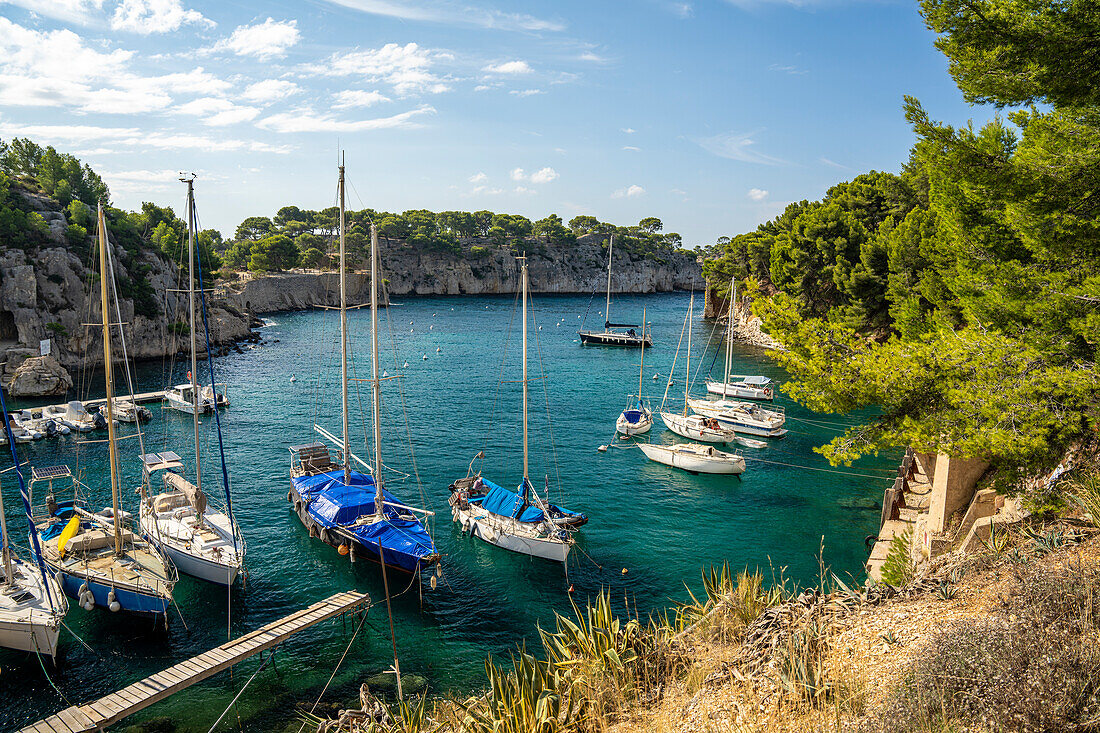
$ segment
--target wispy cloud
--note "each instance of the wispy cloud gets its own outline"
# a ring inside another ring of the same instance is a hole
[[[626,128],[621,128],[621,132],[625,133],[626,134],[633,134],[637,131],[633,128],[629,127],[624,127]]]
[[[341,120],[327,114],[316,112],[308,108],[301,108],[269,116],[256,123],[258,127],[281,133],[320,132],[359,132],[383,129],[402,128],[410,128],[420,126],[414,119],[419,116],[435,113],[435,109],[427,104],[417,108],[386,117],[354,120]]]
[[[105,0],[49,0],[45,3],[41,0],[0,0],[0,5],[5,3],[21,7],[40,15],[80,26],[91,24],[99,16]]]
[[[466,179],[471,183],[482,183],[488,180],[487,175],[483,172],[479,172]]]
[[[823,156],[819,158],[819,162],[830,167],[845,171],[852,171],[856,169],[843,165]]]
[[[372,91],[348,89],[338,91],[334,96],[334,100],[333,107],[337,109],[360,108],[372,106],[380,103],[392,101],[378,91]]]
[[[293,148],[283,145],[272,145],[254,140],[245,140],[190,134],[181,134],[168,131],[148,131],[133,127],[106,127],[86,125],[17,125],[0,120],[0,137],[24,136],[34,139],[41,144],[68,145],[78,145],[90,143],[105,143],[114,147],[169,150],[194,149],[217,152],[240,151],[287,153]]]
[[[767,165],[776,165],[786,163],[782,159],[760,152],[754,147],[755,143],[754,136],[761,131],[747,133],[729,132],[697,140],[698,144],[709,152],[717,156],[743,162]]]
[[[517,167],[510,171],[510,178],[516,182],[527,181],[536,184],[543,184],[551,182],[560,177],[558,173],[552,167],[546,166],[528,175],[523,168]]]
[[[639,152],[642,148],[635,146],[628,145],[621,148],[625,151],[628,151]]]
[[[289,49],[298,43],[300,36],[296,20],[277,21],[269,17],[262,23],[238,26],[229,37],[217,42],[209,52],[229,51],[240,56],[248,56],[264,61],[284,57]]]
[[[634,198],[645,194],[645,189],[639,185],[633,184],[629,186],[615,191],[611,194],[611,198]]]
[[[358,50],[334,54],[322,63],[307,65],[304,69],[307,73],[329,76],[346,76],[361,77],[366,83],[384,83],[392,86],[396,94],[403,96],[425,93],[441,93],[449,90],[445,79],[434,71],[434,66],[441,61],[452,60],[452,56],[445,52],[423,48],[411,42],[404,45],[391,43],[376,49]]]
[[[528,14],[505,12],[494,9],[472,6],[445,0],[328,0],[333,4],[372,14],[409,20],[463,26],[472,26],[509,31],[562,31],[566,27],[563,22],[539,18]]]
[[[521,97],[526,97],[538,95],[544,93],[541,89],[525,89],[523,90],[510,90],[509,93],[511,95]]]
[[[242,92],[242,97],[249,101],[260,103],[269,103],[282,100],[301,92],[301,88],[294,82],[278,79],[268,79],[251,84]]]
[[[204,97],[189,102],[177,108],[180,113],[201,117],[203,123],[210,126],[224,126],[249,121],[257,117],[261,111],[257,107],[238,105],[224,98],[214,97]]]
[[[486,65],[482,70],[487,73],[502,75],[521,75],[533,73],[533,70],[529,64],[523,60],[513,60]]]
[[[808,70],[792,65],[771,64],[768,68],[768,70],[793,75],[804,75],[808,73]]]
[[[755,202],[761,202],[767,199],[770,191],[758,188],[751,188],[746,194],[749,199]]]

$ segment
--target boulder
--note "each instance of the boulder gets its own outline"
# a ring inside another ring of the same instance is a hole
[[[66,369],[50,355],[28,358],[16,369],[8,386],[9,392],[13,397],[36,397],[64,395],[73,385],[72,379]]]

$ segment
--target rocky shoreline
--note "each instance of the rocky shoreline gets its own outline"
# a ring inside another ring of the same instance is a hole
[[[752,314],[752,299],[740,295],[734,314],[733,336],[736,341],[766,349],[785,350],[784,345],[765,332],[762,327],[762,319]],[[729,299],[716,296],[708,282],[704,298],[704,318],[726,320],[729,314]]]

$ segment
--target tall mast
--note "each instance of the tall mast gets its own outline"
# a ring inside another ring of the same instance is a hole
[[[607,281],[607,291],[605,309],[605,332],[610,326],[610,315],[609,311],[610,307],[611,282],[612,264],[612,254],[614,235],[612,234],[609,240],[608,270]]]
[[[383,484],[383,469],[381,447],[380,408],[379,349],[378,286],[378,271],[379,267],[378,240],[376,228],[372,221],[371,229],[371,309],[372,367],[372,390],[375,470],[375,481],[376,489],[375,504],[378,515],[382,516],[384,507]]]
[[[725,361],[724,366],[724,372],[722,377],[723,387],[723,398],[727,397],[729,375],[732,367],[733,314],[735,303],[735,296],[736,290],[735,279],[731,279],[731,294],[729,306]]]
[[[189,312],[189,323],[191,362],[190,377],[192,397],[193,427],[195,451],[196,485],[198,491],[202,493],[202,478],[199,430],[199,412],[200,396],[198,383],[195,317],[195,278],[194,273],[195,251],[194,245],[195,225],[193,187],[194,175],[185,181],[187,185],[188,239]]]
[[[119,498],[115,422],[113,418],[113,393],[114,385],[111,346],[108,297],[107,234],[103,208],[100,202],[97,212],[99,236],[99,245],[102,327],[106,394],[105,407],[108,430],[108,446],[112,495],[113,523],[116,555],[122,554],[122,536],[119,521],[121,512]]]
[[[525,494],[528,481],[528,379],[527,354],[527,316],[528,280],[526,256],[518,258],[521,262],[522,298],[523,313],[522,320],[522,383],[523,425],[523,489]]]
[[[646,317],[646,310],[643,306],[642,330],[642,334],[640,358],[639,383],[638,388],[638,400],[640,405],[642,398],[642,384],[644,368],[644,349],[645,339]]]
[[[687,417],[688,407],[688,403],[690,387],[690,375],[691,333],[691,318],[693,311],[694,294],[693,291],[689,303],[688,322],[686,370],[685,383],[685,391],[684,416]]]
[[[2,543],[2,559],[5,576],[5,585],[9,586],[13,584],[14,580],[12,569],[9,543],[3,502],[2,489],[0,489],[0,543]]]
[[[341,347],[341,387],[342,409],[342,436],[344,455],[344,485],[350,484],[350,474],[349,415],[348,362],[347,350],[348,343],[347,326],[346,277],[345,244],[345,170],[342,160],[339,169],[339,265],[340,309]],[[381,469],[378,465],[376,475],[376,483]]]

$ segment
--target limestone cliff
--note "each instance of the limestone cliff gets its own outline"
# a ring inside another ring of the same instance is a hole
[[[44,218],[49,228],[46,243],[26,249],[12,247],[0,240],[0,360],[4,361],[5,384],[25,359],[39,354],[40,340],[51,339],[53,356],[64,366],[102,363],[102,343],[98,328],[86,325],[100,322],[98,279],[83,263],[66,237],[67,215],[57,202],[49,198],[19,190],[26,203]],[[135,299],[120,292],[119,308],[130,358],[153,358],[176,352],[186,344],[169,324],[186,321],[186,294],[177,291],[182,281],[177,266],[152,249],[137,254],[127,253],[111,238],[117,282],[132,283],[140,276],[149,287],[156,304],[155,312],[135,312]],[[250,336],[250,317],[229,305],[222,302],[211,307],[211,340],[221,345]]]
[[[461,254],[412,247],[400,241],[381,242],[379,248],[389,296],[515,293],[519,288],[517,253],[507,247],[492,246],[488,241],[471,241]],[[557,245],[531,242],[527,251],[531,290],[541,293],[580,293],[603,292],[606,287],[606,244],[600,235],[585,235],[575,243]],[[252,278],[226,286],[223,295],[227,303],[250,314],[338,304],[338,275],[332,272],[293,273]],[[702,283],[701,266],[693,256],[678,251],[646,256],[616,249],[613,262],[612,291],[618,293],[648,293],[687,290]],[[367,272],[357,271],[348,274],[349,301],[361,304],[369,298]]]

